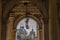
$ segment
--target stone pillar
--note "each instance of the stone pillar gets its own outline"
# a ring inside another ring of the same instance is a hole
[[[49,40],[49,31],[48,22],[48,18],[43,18],[44,24],[44,40]]]
[[[49,40],[58,40],[58,33],[57,35],[58,31],[57,33],[58,22],[57,11],[57,7],[56,3],[57,5],[56,0],[49,0]]]
[[[46,22],[44,25],[44,40],[49,40],[49,31],[48,24]]]
[[[1,0],[0,1],[0,40],[1,40],[1,33],[2,21],[2,5]]]
[[[9,18],[7,26],[7,40],[13,40],[13,27],[14,17],[9,17]]]
[[[42,19],[42,17],[40,21],[42,24],[41,23],[42,29],[39,29],[39,40],[44,40],[44,23]]]

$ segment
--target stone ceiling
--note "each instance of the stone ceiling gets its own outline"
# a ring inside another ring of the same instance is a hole
[[[41,14],[41,13],[38,8],[30,3],[27,4],[27,10],[26,7],[24,4],[25,3],[22,3],[13,8],[12,12],[19,14],[25,14],[26,12],[27,11],[32,14]]]
[[[3,6],[3,20],[7,20],[8,17],[9,16],[9,12],[15,7],[15,5],[21,1],[23,0],[3,0],[2,2]],[[46,18],[48,18],[48,0],[29,0],[27,1],[31,1],[32,4],[36,6],[37,6],[37,8],[41,11],[42,15]],[[60,11],[59,13],[60,9],[60,0],[57,0],[57,3],[58,15],[60,19]],[[25,1],[27,0],[24,0]],[[8,16],[7,16],[7,15],[8,15]]]

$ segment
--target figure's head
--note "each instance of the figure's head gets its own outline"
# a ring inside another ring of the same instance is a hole
[[[24,26],[20,26],[20,28],[24,28]]]
[[[21,27],[24,28],[24,26]]]
[[[33,32],[33,29],[32,30]]]

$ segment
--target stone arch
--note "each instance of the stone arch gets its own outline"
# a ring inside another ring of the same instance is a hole
[[[29,17],[33,19],[38,23],[39,27],[41,27],[40,23],[41,24],[41,22],[40,21],[42,20],[39,20],[39,19],[32,15],[29,15]],[[19,21],[25,18],[25,15],[24,15],[20,17],[15,21],[14,27],[16,28]]]
[[[25,15],[21,16],[18,17],[18,19],[14,22],[14,16],[13,17],[9,17],[10,20],[10,23],[7,24],[7,27],[8,29],[7,30],[8,33],[7,33],[8,35],[7,35],[8,40],[15,40],[15,36],[16,36],[16,28],[19,21],[21,21],[23,18],[25,18]],[[38,31],[42,32],[39,35],[41,35],[43,37],[43,39],[41,38],[40,40],[44,40],[44,23],[43,23],[43,20],[41,19],[40,20],[34,16],[32,15],[29,15],[30,18],[32,18],[32,19],[36,20],[37,23],[38,23],[39,27],[41,26],[42,27],[42,29],[39,28]],[[40,25],[42,21],[42,26]],[[9,31],[11,34],[9,34]],[[12,35],[9,37],[9,35]],[[9,39],[10,37],[11,39]],[[11,31],[11,32],[10,31]]]
[[[42,35],[40,37],[42,36],[42,38],[39,38],[40,40],[44,40],[44,23],[42,19],[40,20],[34,16],[32,15],[29,15],[30,18],[34,19],[38,23],[39,27],[41,26],[42,27],[42,29],[39,28],[38,31],[40,31],[42,34],[39,34],[39,35]],[[25,15],[21,16],[16,20],[15,23],[13,27],[15,28],[13,29],[15,32],[14,34],[16,34],[16,28],[17,28],[17,25],[19,22],[20,21],[25,18]],[[40,25],[42,21],[42,26]],[[16,36],[16,35],[15,36]],[[43,39],[42,39],[43,38]]]
[[[14,29],[14,26],[16,30],[16,27],[15,27],[19,21],[23,18],[25,17],[23,16],[21,17],[19,17],[16,21],[15,25],[11,27],[13,27]],[[34,19],[39,23],[37,24],[41,24],[41,23],[39,22],[44,20],[39,20],[35,17],[31,15],[28,15],[32,18]],[[15,37],[15,32],[13,31],[14,32],[13,34]],[[12,7],[11,11],[13,9]],[[42,23],[42,25],[43,24],[45,23]],[[17,4],[13,4],[15,5]],[[16,6],[12,6],[14,7]],[[13,28],[12,30],[14,30]],[[43,37],[43,39],[44,39],[44,38]],[[14,40],[14,39],[13,38],[13,40]]]

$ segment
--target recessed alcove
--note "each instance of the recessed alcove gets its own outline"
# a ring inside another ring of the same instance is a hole
[[[25,39],[26,40],[30,39],[28,40],[39,40],[39,30],[38,32],[39,25],[38,24],[34,19],[30,18],[29,17],[29,22],[28,23],[29,29],[26,28],[26,22],[25,24],[26,18],[25,18],[20,21],[19,22],[17,25],[17,26],[16,30],[17,28],[16,35],[16,40]],[[22,34],[21,35],[21,33],[22,33]],[[19,36],[20,36],[20,37],[19,38]]]

